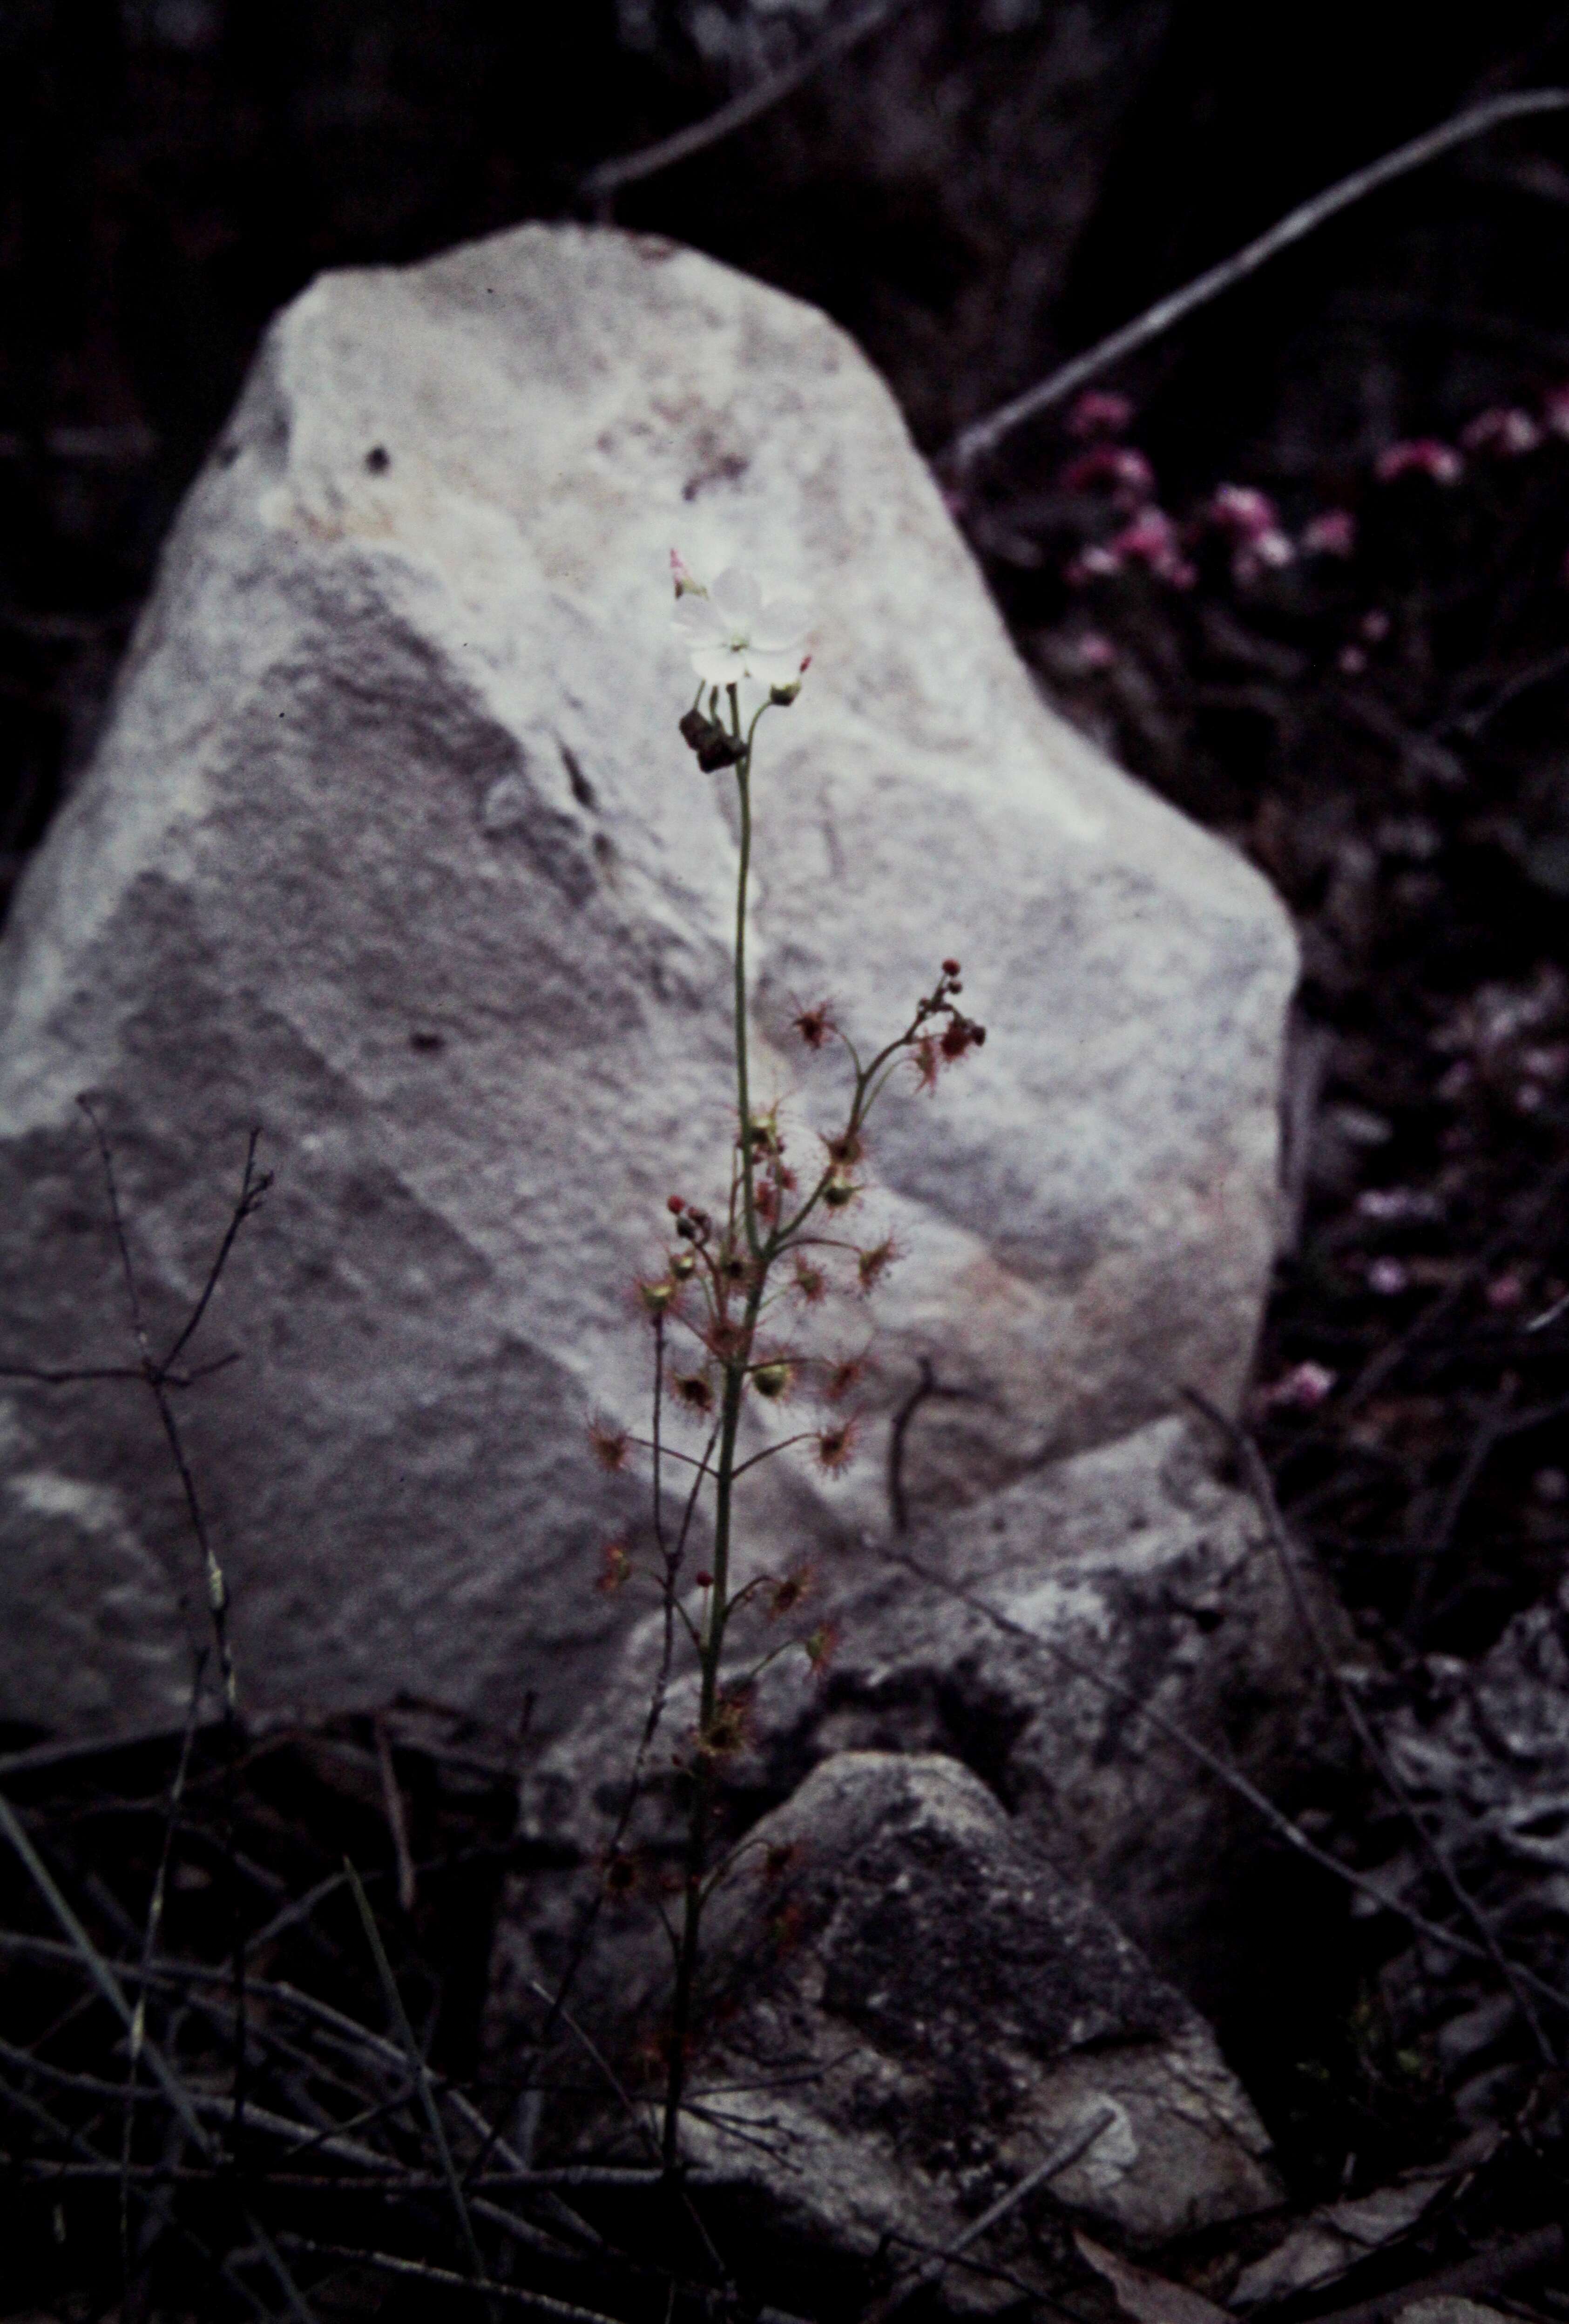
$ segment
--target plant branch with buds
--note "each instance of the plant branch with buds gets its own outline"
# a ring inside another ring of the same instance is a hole
[[[623,1468],[635,1442],[653,1455],[655,1502],[653,1581],[664,1603],[666,1650],[637,1774],[662,1711],[678,1629],[688,1637],[697,1659],[698,1712],[682,1762],[688,1792],[679,1925],[671,1929],[675,1978],[667,2052],[660,2149],[666,2172],[676,2172],[705,1905],[734,1858],[712,1862],[718,1770],[745,1744],[751,1695],[765,1669],[793,1650],[820,1674],[834,1648],[834,1625],[822,1621],[806,1636],[761,1637],[738,1676],[725,1674],[726,1643],[734,1623],[778,1625],[797,1612],[816,1579],[808,1567],[733,1584],[736,1485],[763,1460],[808,1444],[825,1474],[838,1474],[854,1458],[861,1422],[843,1403],[861,1374],[860,1356],[825,1356],[779,1334],[775,1319],[784,1303],[815,1308],[833,1287],[869,1295],[899,1255],[891,1235],[864,1244],[836,1230],[865,1191],[866,1123],[900,1064],[909,1064],[917,1088],[932,1091],[943,1071],[984,1044],[985,1029],[961,1010],[960,962],[948,957],[900,1032],[865,1059],[825,1001],[799,1010],[793,1029],[809,1051],[842,1046],[853,1077],[841,1128],[822,1140],[823,1157],[804,1185],[789,1162],[778,1105],[754,1111],[749,1066],[746,928],[752,850],[754,750],[762,718],[796,702],[808,668],[807,609],[788,599],[768,599],[752,576],[731,567],[706,586],[673,554],[677,626],[699,684],[678,729],[702,770],[734,781],[739,831],[733,957],[734,1062],[737,1125],[724,1203],[712,1213],[678,1193],[668,1198],[670,1237],[660,1268],[638,1282],[638,1300],[653,1330],[653,1432],[647,1439],[596,1421],[590,1435],[605,1465]],[[800,1388],[816,1393],[827,1408],[819,1425],[797,1429],[744,1459],[737,1452],[748,1398],[763,1409],[781,1406]],[[712,1491],[709,1564],[697,1575],[696,1611],[682,1599],[682,1570],[691,1525],[706,1489]],[[674,1460],[693,1472],[678,1530],[671,1538],[660,1505],[663,1463]],[[631,1551],[619,1541],[606,1550],[601,1587],[618,1590],[640,1572]],[[702,1424],[706,1440],[700,1458],[667,1443],[666,1424],[678,1416]],[[621,1831],[610,1862],[622,1867]]]

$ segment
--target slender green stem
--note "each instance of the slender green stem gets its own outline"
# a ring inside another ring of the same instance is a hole
[[[750,1098],[745,942],[752,837],[750,780],[752,746],[761,708],[752,717],[735,768],[740,819],[734,961],[734,1015],[743,1224],[752,1269],[739,1338],[726,1358],[715,1480],[715,1502],[708,1618],[700,1640],[701,1689],[686,1851],[683,1918],[678,1948],[661,2144],[664,2167],[673,2173],[679,2163],[679,2124],[700,1939],[713,1783],[714,1733],[725,1630],[728,1618],[733,1492],[736,1473],[735,1447],[752,1346],[764,1290],[768,1261],[757,1223]],[[742,743],[738,688],[729,687],[732,735]]]
[[[752,831],[750,782],[751,764],[750,752],[735,767],[740,813],[740,845],[734,950],[734,1015],[735,1065],[741,1143],[744,1224],[748,1249],[754,1262],[761,1256],[757,1227],[749,1084],[745,953],[745,931]]]

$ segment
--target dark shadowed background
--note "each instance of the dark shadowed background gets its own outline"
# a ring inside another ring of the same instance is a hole
[[[8,882],[89,744],[104,691],[173,507],[230,402],[267,316],[326,266],[408,260],[526,217],[583,214],[576,185],[584,167],[695,119],[856,12],[848,0],[594,0],[504,7],[462,0],[5,0],[0,36],[0,881]],[[918,0],[752,128],[620,197],[619,219],[669,233],[820,303],[857,335],[893,383],[924,448],[1239,242],[1314,188],[1477,96],[1569,75],[1569,14],[1518,1],[1439,20],[1421,7],[1332,5],[1281,11],[1190,0]],[[1562,292],[1569,243],[1569,142],[1552,123],[1503,134],[1364,207],[1182,332],[1140,367],[1147,447],[1179,486],[1237,468],[1297,477],[1404,429],[1454,423],[1529,371],[1569,367]]]

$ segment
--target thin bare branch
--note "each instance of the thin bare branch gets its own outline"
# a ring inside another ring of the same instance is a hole
[[[579,193],[589,201],[604,204],[623,187],[641,181],[721,142],[762,115],[826,67],[903,14],[910,0],[875,0],[831,31],[804,54],[737,95],[706,118],[635,152],[597,164],[579,180]]]
[[[166,1374],[198,1328],[226,1267],[241,1227],[254,1215],[273,1182],[272,1172],[256,1170],[255,1157],[261,1132],[254,1128],[249,1135],[241,1187],[224,1236],[209,1268],[204,1286],[185,1323],[167,1354],[161,1369]]]
[[[929,2257],[902,2286],[868,2309],[862,2324],[884,2324],[918,2292],[939,2281],[952,2264],[1029,2197],[1083,2158],[1117,2118],[1117,2109],[1108,2103],[1087,2123],[1060,2139],[1042,2163],[992,2203],[947,2245]]]
[[[325,2242],[288,2232],[280,2238],[292,2250],[411,2279],[479,2293],[488,2300],[527,2309],[570,2324],[618,2324],[616,2319],[545,2294],[507,2285],[483,2276],[477,2279],[400,2255]]]
[[[1569,89],[1546,88],[1504,96],[1470,108],[1340,180],[1295,208],[1263,234],[986,417],[960,430],[937,463],[962,482],[1024,422],[1061,403],[1123,358],[1157,339],[1193,312],[1250,276],[1265,263],[1377,189],[1509,122],[1569,110]]]
[[[378,1713],[373,1721],[378,1771],[386,1818],[396,1859],[397,1897],[400,1909],[406,1914],[412,1912],[416,1899],[416,1874],[410,1850],[404,1804],[396,1775],[384,1720]]]
[[[404,2048],[408,2068],[415,2084],[454,2207],[472,2281],[480,2284],[486,2273],[424,2055],[415,2037],[384,1949],[376,1920],[355,1867],[346,1858],[345,1868],[389,2009]]]

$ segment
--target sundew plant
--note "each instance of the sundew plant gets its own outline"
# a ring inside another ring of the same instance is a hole
[[[665,1656],[644,1734],[639,1770],[660,1722],[676,1649],[683,1639],[697,1661],[698,1715],[678,1754],[688,1795],[683,1875],[665,1921],[674,1960],[674,1991],[667,2038],[661,2148],[666,2169],[676,2169],[705,1904],[734,1858],[715,1858],[715,1790],[718,1766],[744,1744],[751,1696],[761,1672],[782,1654],[798,1653],[821,1672],[834,1648],[833,1625],[801,1615],[815,1582],[808,1564],[734,1583],[738,1488],[750,1470],[796,1447],[830,1475],[845,1469],[856,1451],[861,1355],[826,1349],[808,1321],[835,1297],[865,1299],[898,1255],[891,1236],[863,1241],[854,1231],[866,1182],[868,1120],[900,1068],[928,1093],[946,1069],[984,1043],[986,1030],[961,1010],[960,962],[947,957],[895,1038],[864,1054],[826,1001],[800,1007],[793,1029],[808,1051],[842,1051],[849,1083],[841,1122],[797,1170],[776,1104],[755,1107],[749,1067],[745,945],[758,736],[764,718],[796,703],[809,669],[808,607],[767,595],[753,575],[728,567],[707,586],[672,553],[676,625],[698,683],[678,728],[702,771],[735,783],[739,838],[733,955],[735,1133],[721,1193],[707,1208],[683,1189],[669,1194],[661,1261],[636,1286],[653,1339],[652,1422],[648,1436],[595,1423],[591,1440],[606,1468],[623,1468],[635,1443],[651,1456],[654,1559],[641,1562],[623,1541],[607,1546],[600,1586],[612,1591],[641,1578],[658,1587],[665,1615]],[[741,1423],[749,1399],[769,1408],[804,1408],[802,1424],[739,1458]],[[687,1575],[687,1549],[701,1510],[709,1563]],[[624,1885],[633,1870],[613,1849],[606,1880]],[[673,1465],[681,1485],[667,1508],[667,1471]],[[671,1442],[672,1417],[694,1448]]]

